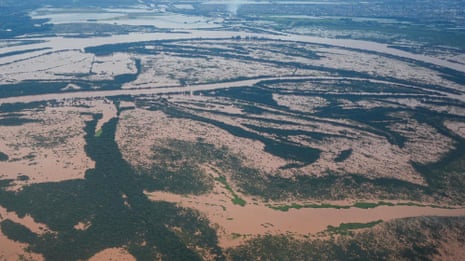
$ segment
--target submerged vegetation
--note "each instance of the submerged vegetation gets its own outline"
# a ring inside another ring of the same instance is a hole
[[[389,207],[398,206],[405,206],[428,207],[437,208],[452,209],[449,207],[430,204],[424,204],[412,202],[393,202],[379,201],[377,202],[356,202],[351,205],[338,205],[325,203],[315,204],[316,203],[308,204],[303,204],[293,203],[289,205],[272,205],[268,204],[267,206],[273,209],[286,212],[290,209],[314,208],[326,208],[343,209],[356,208],[365,209],[369,209],[378,207],[383,206],[391,206]]]
[[[440,251],[441,245],[449,241],[464,245],[465,239],[462,234],[464,222],[464,218],[418,217],[385,222],[376,221],[365,224],[344,224],[336,228],[329,228],[338,233],[344,232],[338,236],[327,239],[298,240],[284,235],[275,236],[271,235],[263,236],[250,240],[242,246],[229,249],[227,253],[230,260],[387,260],[432,260],[436,258],[447,259],[447,254]],[[357,233],[347,233],[347,229],[370,228]],[[446,230],[451,232],[446,235],[440,233]]]
[[[227,230],[205,213],[163,201],[152,201],[146,196],[151,192],[168,192],[194,198],[215,196],[220,189],[223,202],[201,205],[220,209],[229,225],[238,221],[228,211],[267,206],[264,210],[281,217],[305,208],[358,209],[362,214],[379,207],[427,207],[457,210],[465,205],[465,105],[463,101],[465,80],[464,61],[465,41],[463,0],[346,2],[283,1],[226,3],[216,1],[166,2],[125,0],[121,1],[0,0],[0,207],[22,218],[30,218],[47,227],[33,231],[24,224],[0,215],[0,232],[9,239],[27,245],[27,251],[41,254],[47,260],[85,260],[106,249],[120,247],[139,260],[417,260],[448,259],[449,250],[443,247],[465,246],[465,222],[463,217],[452,218],[424,217],[385,221],[381,220],[365,223],[347,222],[332,226],[318,234],[293,234],[270,222],[261,224],[259,235]],[[139,113],[178,123],[165,128],[155,118],[149,127],[142,117],[125,125],[141,141],[132,156],[117,135],[123,121],[130,118],[125,112]],[[72,143],[73,126],[63,126],[39,135],[29,135],[27,130],[49,126],[60,113],[75,113],[83,118]],[[97,129],[106,112],[95,101],[116,107],[116,116]],[[60,174],[53,166],[62,166],[64,171],[81,172],[64,181],[48,182]],[[219,247],[219,236],[244,243],[234,248]],[[167,139],[156,136],[165,131],[171,132]],[[86,167],[76,168],[72,160],[79,161]],[[335,200],[349,200],[354,203],[335,203]],[[45,100],[68,95],[69,99]],[[22,172],[21,164],[31,169]]]
[[[390,177],[370,178],[358,173],[346,173],[342,175],[333,171],[327,171],[321,178],[303,174],[290,179],[247,166],[243,159],[226,151],[204,145],[203,154],[208,155],[209,159],[198,159],[198,153],[185,154],[183,157],[191,159],[190,164],[199,165],[206,162],[213,162],[231,175],[231,181],[242,191],[248,194],[274,200],[284,200],[290,197],[298,197],[299,199],[336,200],[351,198],[370,199],[374,194],[378,199],[420,201],[424,198],[439,204],[445,203],[453,205],[460,204],[458,195],[464,195],[460,187],[448,186],[444,191],[436,184],[449,175],[454,175],[458,184],[465,184],[460,178],[460,170],[451,170],[446,174],[430,175],[435,168],[423,168],[415,162],[411,163],[421,174],[425,174],[427,185],[420,185]],[[456,116],[430,111],[434,117],[427,117],[424,111],[415,113],[401,106],[393,108],[382,107],[370,110],[346,108],[330,95],[325,95],[325,99],[329,101],[328,105],[319,108],[315,114],[299,113],[280,107],[270,102],[267,96],[260,100],[258,95],[246,95],[254,92],[249,88],[235,88],[234,91],[218,91],[214,93],[215,97],[225,97],[239,104],[249,104],[269,111],[279,109],[278,115],[284,116],[290,114],[294,117],[321,122],[342,118],[361,123],[360,125],[339,124],[339,127],[352,128],[356,131],[365,131],[384,138],[392,145],[403,149],[411,138],[391,127],[395,124],[404,124],[409,120],[414,120],[432,127],[442,135],[453,140],[457,144],[462,144],[463,139],[441,125],[435,117],[440,118],[443,122],[449,119],[454,120]],[[226,131],[233,136],[261,141],[266,145],[263,151],[294,162],[281,169],[296,169],[307,166],[319,158],[320,150],[294,142],[290,139],[296,136],[321,142],[330,139],[346,138],[344,133],[338,135],[306,131],[261,127],[277,123],[273,120],[262,117],[231,115],[198,108],[192,110],[185,104],[176,104],[162,100],[154,102],[139,102],[138,106],[162,111],[171,117],[187,119],[212,125]],[[459,145],[450,153],[446,154],[438,163],[433,164],[438,170],[446,171],[445,164],[454,164],[454,168],[460,168],[463,146]],[[353,149],[345,149],[335,156],[334,161],[343,163],[354,154]],[[230,125],[215,119],[219,117],[233,117],[237,122],[246,121],[255,123]],[[381,201],[381,203],[359,203],[354,207],[371,208],[381,205],[391,205]],[[345,99],[358,102],[360,97],[344,95]],[[290,89],[278,90],[273,92],[289,94]],[[279,82],[266,83],[270,89]],[[300,95],[314,95],[310,93],[300,93],[300,91],[292,91]],[[182,152],[181,148],[190,146],[179,144],[177,150]],[[209,92],[204,95],[214,95]],[[296,150],[290,150],[291,145]],[[441,181],[444,187],[446,181]],[[293,208],[303,207],[294,205]],[[287,84],[287,80],[280,83]],[[337,89],[334,85],[330,88]],[[347,80],[343,84],[348,85]],[[284,125],[289,123],[282,121]],[[406,113],[409,118],[405,118]],[[231,98],[230,93],[234,94]]]
[[[95,137],[100,137],[102,135],[103,131],[103,129],[100,129],[95,132]]]
[[[222,176],[219,176],[216,180],[225,186],[226,189],[231,193],[233,198],[232,199],[233,204],[244,206],[246,205],[246,201],[237,195],[237,193],[233,190],[228,182],[227,183],[226,177]]]
[[[198,215],[195,211],[179,208],[169,203],[149,201],[143,193],[145,185],[138,180],[130,167],[122,158],[114,139],[118,119],[115,118],[103,126],[103,131],[99,137],[94,136],[97,119],[86,123],[86,152],[96,163],[95,168],[87,171],[85,180],[75,180],[55,183],[33,184],[16,193],[2,190],[0,194],[0,204],[10,211],[15,211],[19,216],[30,215],[37,221],[45,224],[54,232],[46,232],[42,235],[38,235],[21,226],[8,221],[2,222],[2,230],[20,242],[29,243],[31,251],[43,254],[46,259],[53,260],[63,259],[70,260],[79,260],[89,258],[98,252],[107,248],[118,247],[125,248],[139,260],[148,260],[158,255],[168,260],[180,260],[178,259],[201,260],[199,253],[188,248],[187,245],[193,244],[221,260],[221,251],[217,246],[216,232],[210,228],[208,221]],[[82,221],[87,221],[91,225],[85,230],[76,230],[73,226]],[[198,236],[187,238],[178,236],[175,227],[179,228],[181,232]]]
[[[366,223],[341,223],[340,225],[336,227],[332,226],[328,226],[327,230],[326,231],[331,234],[347,234],[352,230],[362,229],[369,228],[373,227],[383,222],[383,220],[376,220],[378,221],[374,221]]]

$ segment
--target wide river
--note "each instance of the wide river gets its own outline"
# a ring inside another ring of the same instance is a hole
[[[6,47],[0,49],[0,54],[15,51],[27,50],[43,48],[51,48],[56,51],[74,49],[83,49],[87,47],[102,45],[106,44],[125,43],[159,40],[175,40],[199,38],[206,39],[229,39],[235,36],[265,38],[269,39],[311,43],[329,45],[339,47],[355,49],[392,55],[397,57],[406,58],[431,64],[451,69],[465,73],[465,64],[461,64],[437,58],[419,54],[415,54],[389,47],[387,44],[378,43],[369,41],[359,40],[326,38],[293,34],[285,34],[251,33],[227,31],[189,30],[175,31],[171,33],[132,33],[124,35],[117,35],[106,37],[80,38],[49,37],[41,38],[29,38],[32,40],[40,40],[45,42],[35,44]],[[0,64],[4,63],[3,59],[0,59]],[[44,52],[48,52],[51,50],[45,50]]]

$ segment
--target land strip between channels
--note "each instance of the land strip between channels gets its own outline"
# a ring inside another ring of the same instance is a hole
[[[359,80],[362,78],[338,77],[306,76],[284,76],[280,77],[260,77],[251,79],[235,81],[231,81],[216,83],[208,83],[185,86],[170,86],[153,88],[139,89],[126,89],[97,91],[83,91],[60,93],[54,93],[35,95],[16,96],[4,98],[0,98],[0,105],[4,104],[19,103],[26,103],[58,100],[75,99],[96,98],[120,96],[125,96],[129,95],[133,96],[165,94],[184,93],[192,93],[198,91],[210,91],[218,89],[222,89],[252,86],[260,82],[267,81],[273,81],[278,80],[282,81],[303,80],[336,80],[340,79],[349,80]],[[450,96],[452,95],[444,92],[435,91],[446,96]],[[375,82],[382,82],[384,81],[365,79],[363,79]],[[460,99],[461,96],[453,95],[453,98]],[[356,93],[360,95],[364,93]]]

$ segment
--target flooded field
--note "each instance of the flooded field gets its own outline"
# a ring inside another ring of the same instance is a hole
[[[361,12],[349,1],[283,1],[276,3],[259,1],[162,3],[130,2],[121,5],[67,6],[57,5],[39,6],[25,11],[24,23],[33,22],[34,31],[14,36],[16,27],[0,29],[0,260],[287,260],[303,260],[319,253],[322,260],[338,260],[344,257],[376,260],[380,253],[394,260],[455,258],[465,244],[463,237],[465,169],[465,69],[462,49],[446,29],[434,31],[449,37],[450,44],[420,43],[416,34],[410,35],[401,30],[418,30],[417,24],[401,17],[350,16],[342,6],[350,6],[354,12]],[[399,238],[406,239],[402,244],[385,243]],[[311,6],[315,13],[303,13]],[[390,29],[400,24],[399,32]],[[326,14],[330,8],[336,14]]]
[[[318,208],[291,209],[285,212],[272,209],[261,202],[254,201],[250,198],[245,198],[249,204],[244,207],[233,204],[224,189],[214,190],[212,195],[198,196],[184,196],[162,192],[147,193],[150,199],[156,201],[166,201],[175,203],[181,206],[197,209],[206,215],[211,221],[213,226],[217,226],[220,232],[220,245],[226,248],[241,245],[246,240],[260,235],[279,234],[285,234],[299,237],[310,236],[316,237],[318,233],[324,233],[329,226],[336,227],[343,223],[367,223],[380,220],[387,221],[402,218],[424,216],[465,216],[465,209],[446,209],[416,206],[382,206],[371,209],[350,208],[346,209]],[[329,205],[335,202],[324,202]]]

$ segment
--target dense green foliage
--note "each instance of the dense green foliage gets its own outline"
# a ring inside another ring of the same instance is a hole
[[[227,190],[231,193],[233,197],[232,200],[233,204],[244,206],[246,205],[246,201],[237,195],[237,193],[235,192],[227,181],[226,177],[222,176],[221,176],[216,179],[216,180],[223,184]]]
[[[258,195],[270,199],[285,199],[289,197],[297,197],[303,199],[343,199],[353,196],[361,198],[368,197],[372,195],[387,199],[419,199],[425,191],[424,187],[393,179],[381,179],[373,180],[355,175],[348,175],[342,176],[330,175],[323,177],[299,176],[294,179],[289,179],[281,177],[275,177],[271,176],[264,178],[258,174],[257,170],[241,167],[241,172],[237,171],[233,177],[237,184],[245,191],[253,195]]]
[[[86,152],[96,163],[95,168],[87,171],[86,179],[52,183],[34,184],[17,193],[0,190],[0,204],[9,210],[15,211],[20,216],[30,214],[36,221],[46,224],[57,234],[47,233],[41,236],[27,237],[31,244],[31,250],[42,253],[47,260],[72,260],[85,259],[104,249],[114,247],[123,247],[140,260],[151,260],[153,256],[160,255],[165,260],[197,260],[201,259],[198,253],[186,246],[195,245],[221,260],[222,253],[217,246],[216,232],[209,227],[208,221],[198,216],[196,212],[179,208],[169,203],[149,201],[143,193],[144,187],[136,178],[131,167],[124,161],[114,140],[114,135],[118,121],[116,118],[104,125],[102,134],[98,137],[94,136],[97,118],[86,124]],[[86,230],[77,230],[73,227],[80,222],[87,222],[91,224]],[[6,230],[22,232],[16,236],[23,238],[26,233],[8,223]],[[194,233],[196,237],[185,237]],[[171,228],[180,228],[180,232]]]
[[[209,192],[213,187],[213,179],[205,173],[201,166],[206,163],[213,163],[226,156],[227,152],[224,148],[217,149],[212,145],[200,141],[194,142],[190,142],[179,140],[170,140],[163,141],[163,144],[152,147],[153,157],[152,156],[153,163],[149,168],[149,170],[139,169],[138,173],[146,189],[151,190],[162,190],[182,194],[199,194]]]
[[[8,219],[6,219],[0,223],[1,230],[4,235],[13,240],[25,243],[33,243],[36,239],[37,241],[37,236],[26,227],[18,223],[16,223]]]

